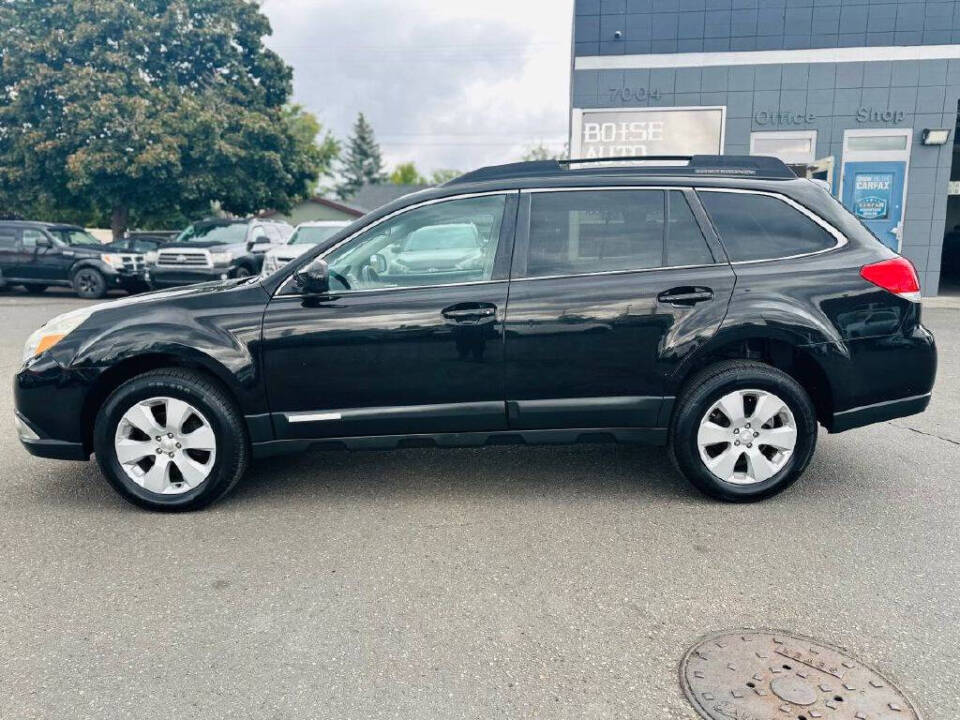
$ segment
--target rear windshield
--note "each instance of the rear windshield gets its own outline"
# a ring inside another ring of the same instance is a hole
[[[699,195],[722,241],[731,261],[751,261],[781,258],[821,251],[837,246],[837,239],[821,226],[787,203],[775,197],[753,193],[700,191]]]
[[[223,244],[231,244],[243,242],[246,236],[247,228],[246,222],[228,225],[216,224],[196,224],[189,227],[177,238],[177,242],[205,242]]]

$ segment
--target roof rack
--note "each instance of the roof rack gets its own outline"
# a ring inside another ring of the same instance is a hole
[[[764,156],[708,155],[670,155],[666,156],[637,156],[540,161],[517,163],[482,168],[465,174],[447,183],[447,186],[488,181],[550,176],[556,177],[577,174],[631,175],[639,173],[651,175],[708,176],[719,176],[782,180],[796,179],[796,174],[778,158]]]

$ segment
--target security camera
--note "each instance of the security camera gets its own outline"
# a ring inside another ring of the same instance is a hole
[[[621,40],[623,37],[623,32],[619,30],[616,30],[614,34],[614,38],[617,40]]]

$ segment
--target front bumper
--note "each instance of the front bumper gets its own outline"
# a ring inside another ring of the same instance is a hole
[[[145,271],[141,272],[117,272],[110,274],[106,274],[105,277],[109,286],[126,290],[134,290],[138,291],[146,289],[148,285]]]
[[[42,432],[32,424],[18,412],[15,416],[15,422],[21,444],[32,455],[43,458],[60,460],[87,461],[90,455],[82,443],[59,440],[42,436]]]
[[[151,288],[162,289],[189,285],[212,281],[226,280],[232,276],[232,268],[228,267],[179,268],[159,267],[148,268],[145,278]]]

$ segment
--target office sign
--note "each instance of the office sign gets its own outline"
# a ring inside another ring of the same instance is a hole
[[[725,107],[695,107],[688,108],[611,109],[591,110],[573,109],[571,158],[596,159],[633,156],[723,154]]]
[[[893,173],[856,173],[854,183],[853,211],[856,216],[863,220],[884,220],[888,218],[893,184]]]

